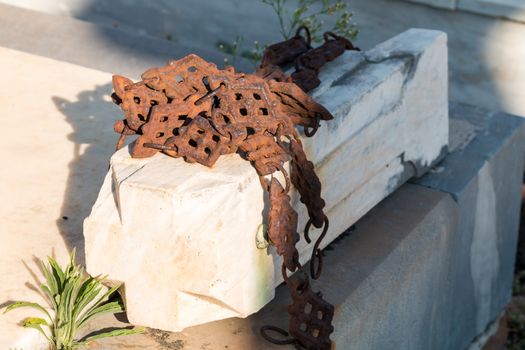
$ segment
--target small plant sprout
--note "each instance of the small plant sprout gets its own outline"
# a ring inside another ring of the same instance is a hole
[[[216,45],[221,52],[231,57],[231,60],[227,58],[224,58],[225,65],[230,64],[234,66],[239,56],[249,60],[252,64],[255,70],[262,58],[265,49],[267,45],[261,46],[258,41],[253,41],[253,47],[251,50],[247,49],[240,49],[243,47],[244,39],[242,36],[237,36],[235,40],[231,44],[224,41],[218,41]]]
[[[342,36],[351,40],[356,38],[358,31],[356,25],[352,21],[352,14],[348,9],[347,3],[343,0],[261,0],[261,2],[270,6],[273,10],[278,20],[280,34],[284,40],[290,39],[296,32],[299,27],[305,26],[309,29],[313,42],[319,42],[323,41],[322,32],[326,31],[330,31]],[[235,65],[236,61],[239,56],[245,58],[251,62],[254,68],[257,68],[263,56],[264,50],[269,45],[261,45],[258,41],[254,41],[252,49],[243,48],[244,40],[242,36],[237,35],[234,41],[231,43],[222,40],[217,42],[216,47],[223,53],[229,56],[232,59],[225,59],[225,64]],[[335,18],[335,23],[330,27],[326,27],[326,21],[330,18]],[[291,3],[295,3],[294,9],[290,11]]]
[[[232,43],[229,43],[225,41],[218,41],[217,44],[216,44],[220,51],[230,56],[231,57],[231,61],[227,58],[224,59],[225,64],[228,64],[235,65],[235,64],[240,52],[240,47],[243,45],[244,39],[242,36],[236,36],[236,37]]]
[[[358,33],[357,27],[351,22],[352,14],[348,9],[347,3],[343,0],[298,0],[295,9],[290,13],[287,8],[287,3],[292,2],[289,0],[260,0],[264,3],[271,6],[278,18],[280,32],[284,40],[291,38],[299,27],[304,26],[308,27],[312,36],[312,41],[317,42],[322,41],[322,37],[321,32],[327,30],[350,39],[355,39]],[[332,28],[326,28],[324,20],[333,17],[337,18],[335,23]]]
[[[107,313],[119,313],[124,311],[122,301],[118,298],[114,298],[116,292],[120,285],[105,291],[102,282],[108,277],[92,277],[86,274],[81,266],[74,264],[75,250],[72,250],[69,263],[63,270],[53,258],[48,257],[48,265],[41,261],[41,268],[46,280],[44,284],[40,284],[40,289],[47,299],[52,309],[51,313],[43,306],[37,303],[22,301],[12,302],[3,313],[22,307],[32,308],[42,313],[44,317],[28,317],[21,323],[24,327],[36,329],[48,340],[50,350],[73,350],[86,345],[94,340],[102,338],[134,334],[143,332],[144,328],[127,328],[117,329],[78,339],[78,331],[84,327],[88,321]]]

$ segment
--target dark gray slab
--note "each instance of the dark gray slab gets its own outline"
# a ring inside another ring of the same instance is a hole
[[[514,157],[513,152],[517,152],[524,147],[524,118],[500,112],[491,112],[481,108],[459,103],[452,103],[449,110],[450,124],[450,140],[449,153],[444,160],[431,172],[414,183],[447,192],[457,199],[467,188],[469,184],[484,165],[502,152],[510,152],[509,156]],[[510,161],[505,167],[503,172],[510,176],[521,177],[518,169],[523,166],[522,162]],[[520,183],[514,178],[508,180],[513,182],[516,186]]]
[[[456,234],[451,239],[448,260],[448,288],[443,288],[442,297],[446,299],[450,308],[447,337],[452,344],[465,344],[460,341],[468,335],[474,337],[482,332],[488,323],[496,319],[510,299],[511,295],[521,200],[521,186],[523,174],[525,143],[525,126],[522,118],[502,113],[496,113],[466,105],[455,104],[450,107],[451,127],[451,152],[433,171],[413,183],[433,189],[451,194],[459,207],[459,220]]]
[[[100,70],[132,77],[138,78],[142,72],[153,66],[164,65],[169,59],[177,59],[191,53],[195,53],[206,59],[218,63],[222,63],[224,55],[212,47],[203,47],[197,42],[182,44],[162,39],[137,32],[90,23],[64,16],[57,16],[7,5],[0,3],[0,46],[27,52]]]

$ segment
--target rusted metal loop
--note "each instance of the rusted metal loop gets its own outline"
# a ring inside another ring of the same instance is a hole
[[[288,135],[283,133],[283,127],[281,123],[277,128],[276,135],[275,139],[277,143],[282,149],[288,153],[290,152],[290,149],[289,144],[287,144],[280,139],[284,137],[288,139],[289,142],[293,139],[295,139],[296,135]]]
[[[304,62],[303,63],[304,57],[305,56],[299,56],[294,62],[294,67],[296,71],[300,71],[306,68],[306,66]]]
[[[198,99],[193,103],[198,106],[198,105],[202,104],[202,102],[216,95],[221,89],[225,85],[222,81],[219,86],[215,89],[210,91],[203,96]]]
[[[343,39],[343,41],[347,43],[346,44],[345,46],[347,50],[361,51],[359,47],[354,46],[354,45],[351,41],[332,32],[325,32],[323,35],[325,42],[331,41],[335,41]]]
[[[285,263],[283,262],[281,269],[281,271],[283,278],[284,282],[287,282],[289,278],[289,277],[286,273],[287,268]],[[304,274],[303,268],[299,261],[298,255],[297,257],[294,257],[294,263],[297,268],[296,271],[298,271],[302,272]],[[309,283],[308,284],[308,279],[304,286],[305,287],[307,287]],[[295,272],[295,271],[292,271],[292,273]]]
[[[312,224],[312,218],[310,218],[305,226],[304,232],[305,240],[308,242],[306,243],[311,243],[311,239],[309,237],[309,231]],[[323,232],[320,237],[320,238],[324,238],[324,234],[325,235],[328,228],[328,218],[325,214],[324,217],[324,227]]]
[[[283,278],[284,282],[287,282],[289,277],[286,273],[287,268],[286,267],[285,263],[283,262],[282,266],[281,271]]]
[[[266,176],[259,176],[259,178],[261,185],[263,189],[264,190],[268,192],[269,190],[269,184],[265,177]]]
[[[120,136],[117,142],[116,147],[116,151],[120,150],[123,146],[127,135],[123,132]],[[127,126],[124,127],[127,128]]]
[[[326,41],[331,41],[340,39],[341,37],[332,32],[325,32],[323,35],[323,39]],[[330,38],[331,36],[331,40]]]
[[[320,116],[318,113],[315,118],[315,123],[310,132],[310,129],[308,127],[304,127],[304,132],[305,136],[310,137],[314,136],[318,129],[320,125]]]
[[[284,168],[282,164],[278,163],[269,163],[281,171],[285,179],[286,184],[285,187],[284,193],[288,193],[291,187],[291,182],[289,176],[287,172]],[[273,177],[273,172],[271,175],[272,179]]]
[[[324,221],[324,225],[323,230],[321,234],[316,241],[314,245],[310,261],[310,274],[313,279],[319,279],[322,269],[323,262],[322,253],[321,249],[319,249],[320,244],[324,238],[328,230],[329,226],[329,221],[327,216],[325,214]],[[306,240],[308,230],[309,231],[312,220],[310,219],[307,224],[305,228],[305,238]],[[316,266],[316,259],[317,261],[317,269]],[[307,242],[309,240],[309,236],[308,238]]]
[[[145,143],[144,142],[143,147],[156,149],[160,150],[164,150],[177,151],[177,148],[172,146],[167,146],[162,144],[152,143]]]
[[[305,226],[304,233],[304,237],[307,243],[310,244],[311,242],[311,240],[309,236],[309,231],[313,221],[312,218],[310,218]],[[324,227],[323,234],[319,237],[324,237],[325,232],[328,228],[328,219],[326,215],[324,217]]]
[[[297,29],[295,36],[300,36],[300,32],[303,31],[305,31],[307,40],[306,41],[310,49],[311,47],[311,35],[310,31],[307,26],[303,25]]]
[[[288,174],[282,165],[277,163],[271,163],[273,166],[277,168],[282,172],[286,182],[284,193],[288,193],[290,189],[291,185],[291,182],[289,178]],[[265,176],[259,176],[259,179],[262,187],[264,191],[269,191],[269,189],[270,185]],[[273,172],[270,177],[273,178]]]
[[[278,327],[269,325],[265,325],[260,328],[260,333],[263,338],[268,341],[274,344],[279,345],[284,345],[295,344],[296,342],[297,341],[293,338],[283,339],[277,339],[271,336],[266,332],[271,331],[278,333],[285,337],[289,337],[289,333],[283,329]]]
[[[304,237],[307,243],[310,244],[311,242],[311,240],[309,236],[309,231],[312,223],[312,219],[310,217],[306,225],[305,226],[304,233]]]

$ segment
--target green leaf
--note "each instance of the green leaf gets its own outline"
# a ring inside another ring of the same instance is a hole
[[[43,272],[46,279],[47,285],[49,287],[51,294],[51,295],[54,300],[55,295],[57,295],[58,291],[58,285],[49,268],[41,261],[40,264],[42,271]]]
[[[49,325],[46,320],[42,318],[30,317],[28,318],[26,318],[23,323],[24,327],[28,327],[34,325],[42,325],[49,326]]]
[[[22,301],[17,301],[11,304],[5,309],[4,314],[14,309],[25,307],[32,308],[36,309],[42,312],[51,320],[52,320],[51,316],[50,315],[46,309],[39,304],[38,303]]]
[[[44,319],[40,318],[28,318],[24,320],[23,325],[23,326],[27,328],[31,328],[35,329],[45,336],[44,337],[49,341],[47,342],[53,343],[52,339],[48,336],[42,328],[41,326],[44,325],[48,327],[50,327],[50,326]]]
[[[80,315],[84,314],[87,312],[85,309],[100,293],[100,285],[96,283],[96,280],[93,280],[89,285],[89,289],[84,292],[82,298],[79,298],[74,308],[73,315],[74,319],[76,320],[80,318]]]
[[[108,313],[118,313],[124,311],[123,305],[117,301],[105,303],[95,308],[90,310],[83,316],[81,321],[77,324],[79,328],[91,319],[100,315]]]
[[[78,345],[85,344],[98,339],[110,337],[121,336],[137,334],[143,333],[146,329],[143,327],[135,327],[137,328],[130,329],[124,328],[126,329],[118,329],[98,334],[87,338],[81,342],[77,343]]]
[[[70,266],[74,267],[75,265],[76,267],[75,263],[76,251],[76,247],[74,247],[71,252],[70,257]]]
[[[53,275],[57,285],[57,292],[61,292],[63,288],[63,283],[65,278],[64,273],[56,261],[52,257],[48,257],[48,261],[51,268],[52,275]]]
[[[95,308],[104,302],[114,293],[120,288],[122,284],[119,284],[107,290],[98,300],[93,306],[91,306],[92,309]]]

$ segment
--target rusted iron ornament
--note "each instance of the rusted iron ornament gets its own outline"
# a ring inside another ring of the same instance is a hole
[[[304,239],[310,244],[308,232],[311,226],[324,229],[315,243],[310,266],[310,275],[314,280],[319,277],[322,265],[322,256],[319,246],[328,228],[328,219],[323,210],[325,203],[321,196],[321,183],[315,172],[312,162],[308,162],[295,126],[302,126],[306,136],[313,136],[322,121],[334,118],[325,108],[314,101],[306,92],[319,85],[318,71],[323,64],[334,59],[348,49],[355,49],[349,41],[330,33],[325,33],[325,43],[316,49],[311,48],[308,30],[302,26],[293,39],[270,46],[266,51],[260,68],[253,74],[236,73],[231,67],[222,70],[195,55],[189,55],[164,67],[150,69],[142,74],[142,81],[135,83],[122,76],[113,76],[113,99],[125,113],[125,119],[115,122],[114,130],[121,135],[116,148],[121,148],[127,135],[138,135],[136,141],[130,145],[132,158],[150,157],[160,151],[172,157],[182,157],[189,163],[196,162],[211,168],[222,154],[237,153],[252,163],[260,177],[263,188],[269,192],[270,204],[267,235],[279,255],[283,256],[282,272],[294,302],[289,307],[290,319],[289,332],[267,325],[260,330],[264,338],[276,344],[292,344],[307,349],[329,349],[331,345],[330,335],[333,331],[332,323],[334,307],[311,289],[309,277],[299,262],[299,256],[296,245],[300,238],[297,232],[297,214],[290,204],[289,190],[292,185],[297,189],[310,217],[304,232]],[[278,67],[295,62],[296,70],[290,77]],[[281,171],[285,179],[284,187],[272,174]],[[277,339],[268,334],[272,331],[291,338]],[[284,168],[285,162],[290,162],[290,176]],[[287,270],[296,274],[288,278]],[[306,31],[306,39],[299,34]]]

